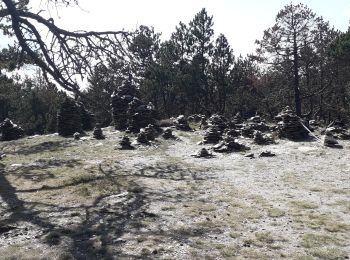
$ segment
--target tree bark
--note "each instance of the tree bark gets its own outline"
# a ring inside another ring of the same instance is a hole
[[[301,116],[301,102],[299,84],[299,61],[298,54],[297,37],[296,33],[294,30],[293,39],[293,55],[294,75],[294,91],[295,97],[294,95],[295,102],[295,106],[296,114],[299,116]]]

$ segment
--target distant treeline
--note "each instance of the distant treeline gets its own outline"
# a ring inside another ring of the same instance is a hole
[[[307,6],[288,4],[277,14],[275,25],[265,30],[263,38],[256,41],[258,51],[246,57],[236,57],[223,33],[214,38],[213,19],[203,8],[188,24],[180,22],[168,41],[161,42],[159,33],[155,32],[153,27],[141,26],[134,32],[131,41],[127,47],[124,58],[110,56],[106,63],[97,65],[89,79],[89,86],[84,92],[86,99],[82,100],[95,115],[97,120],[105,126],[111,124],[110,98],[114,90],[126,80],[130,80],[139,88],[142,99],[153,103],[160,116],[165,118],[182,114],[188,115],[198,113],[209,115],[217,112],[229,116],[238,112],[245,116],[249,116],[258,112],[272,117],[288,104],[298,115],[327,122],[336,119],[348,121],[350,113],[350,29],[346,32],[341,32],[330,27],[328,23],[314,13]],[[0,121],[7,117],[22,125],[29,133],[41,133],[55,131],[57,110],[65,94],[39,77],[19,83],[15,80],[2,75],[0,79]],[[9,53],[3,50],[0,61],[0,69],[9,65],[5,57]],[[238,34],[236,40],[241,40]]]

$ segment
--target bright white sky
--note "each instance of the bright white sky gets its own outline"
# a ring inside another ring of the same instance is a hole
[[[175,27],[181,21],[187,24],[203,7],[213,16],[215,34],[223,33],[227,38],[236,55],[251,53],[255,50],[255,40],[261,38],[264,30],[273,25],[276,14],[286,5],[290,3],[290,0],[171,0],[80,0],[80,4],[81,8],[76,7],[72,8],[63,8],[58,11],[60,18],[55,18],[55,24],[63,27],[72,29],[99,30],[118,30],[122,29],[131,30],[135,29],[140,25],[154,26],[155,30],[162,33],[162,39],[166,40],[175,29]],[[342,31],[346,31],[349,26],[350,16],[350,0],[300,0],[314,11],[317,15],[321,16],[333,26]],[[40,3],[40,0],[33,0],[32,3]],[[56,11],[52,11],[52,15],[56,15]],[[299,1],[294,1],[294,3],[299,3]],[[41,9],[45,9],[42,5]]]

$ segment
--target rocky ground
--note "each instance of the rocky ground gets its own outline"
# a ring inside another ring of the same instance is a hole
[[[201,147],[197,143],[202,140],[202,132],[175,132],[180,140],[165,140],[160,137],[150,146],[140,147],[134,150],[116,150],[121,133],[108,128],[104,130],[106,140],[97,140],[87,137],[77,141],[55,135],[30,137],[14,141],[0,143],[0,153],[7,154],[0,162],[0,259],[9,259],[281,259],[349,259],[350,252],[350,141],[342,141],[343,149],[324,148],[319,141],[297,142],[278,140],[277,144],[265,146],[254,145],[250,139],[240,139],[252,148],[246,153],[217,154],[211,159],[194,158],[190,156]],[[275,157],[261,158],[257,156],[266,149],[276,153]],[[254,159],[243,156],[249,153],[255,153]]]

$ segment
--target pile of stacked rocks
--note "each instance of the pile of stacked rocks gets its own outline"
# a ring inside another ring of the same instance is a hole
[[[331,134],[334,138],[344,140],[350,140],[350,133],[347,129],[346,125],[344,123],[337,121],[336,120],[333,124],[326,128],[325,133],[327,132]]]
[[[208,123],[205,117],[203,117],[200,122],[200,129],[207,129],[208,127]]]
[[[241,135],[241,131],[236,129],[226,129],[225,133],[224,131],[225,136],[233,137],[236,138],[234,137],[239,137]]]
[[[147,127],[149,124],[154,125],[156,122],[155,117],[156,119],[156,113],[154,107],[152,103],[150,103],[147,105],[137,98],[134,98],[130,104],[129,103],[128,114],[130,117],[128,121],[128,130],[135,133],[139,132],[141,128]]]
[[[233,118],[232,121],[233,124],[242,124],[243,122],[243,120],[241,115],[239,112],[237,113],[236,114]]]
[[[187,119],[184,115],[180,115],[174,120],[174,124],[176,128],[177,129],[183,131],[192,131],[191,127],[190,127]]]
[[[216,114],[214,114],[208,119],[208,123],[209,127],[212,126],[216,126],[219,130],[221,133],[228,127],[227,120],[226,118],[220,115]]]
[[[214,125],[215,126],[211,126],[205,131],[204,138],[204,139],[202,143],[207,144],[215,144],[219,142],[222,138],[222,134],[218,127]]]
[[[157,131],[153,125],[149,124],[148,126],[144,128],[144,130],[147,140],[151,141],[155,140],[157,133]]]
[[[286,107],[282,112],[275,117],[275,119],[280,122],[278,122],[278,128],[279,136],[282,137],[292,140],[300,140],[305,139],[307,138],[309,133],[305,128],[302,123],[301,118],[294,114],[289,107]]]
[[[79,112],[81,116],[82,128],[82,130],[86,131],[90,131],[93,129],[94,121],[94,114],[89,111],[85,108],[84,104],[80,102],[77,102],[77,106],[79,107]]]
[[[128,130],[135,133],[139,133],[140,129],[152,124],[154,125],[156,122],[156,112],[154,107],[152,103],[146,104],[138,98],[138,92],[135,86],[131,82],[130,80],[124,82],[122,86],[118,87],[116,91],[112,94],[112,104],[111,102],[114,125],[117,130]]]
[[[226,136],[226,138],[222,141],[213,147],[213,150],[216,152],[222,153],[233,152],[238,152],[250,150],[250,148],[245,145],[241,143],[236,139],[228,136]]]
[[[187,120],[190,122],[197,122],[195,123],[201,122],[202,119],[205,119],[205,115],[199,114],[196,114],[188,116]]]
[[[24,130],[20,127],[13,123],[10,119],[6,118],[0,125],[1,139],[0,139],[1,141],[5,141],[16,140],[24,136]]]
[[[252,129],[253,130],[255,130],[263,132],[269,131],[270,129],[269,127],[265,122],[259,115],[255,115],[255,116],[248,119],[248,127]]]
[[[200,158],[212,158],[213,156],[206,148],[202,148],[198,151],[197,152],[197,153],[192,155],[193,157]]]
[[[244,124],[241,128],[241,130],[240,128],[242,136],[246,137],[253,138],[254,134],[255,131],[253,127],[251,127],[251,125]]]
[[[263,145],[272,144],[273,142],[272,138],[269,137],[269,136],[261,134],[263,133],[259,131],[255,131],[254,136],[254,143],[258,144],[259,145]]]
[[[80,140],[81,134],[78,132],[74,133],[73,136],[74,140]]]
[[[163,132],[162,137],[165,139],[176,139],[176,136],[173,135],[172,130],[171,128],[165,128]]]
[[[130,137],[129,139],[129,137],[125,135],[125,136],[122,137],[119,142],[120,148],[118,149],[125,150],[131,150],[135,148],[131,145]]]
[[[102,140],[106,138],[105,137],[103,134],[103,130],[102,132],[101,126],[98,122],[95,126],[95,127],[93,131],[93,137],[98,140]]]
[[[132,84],[130,80],[129,81],[125,81],[123,85],[119,86],[113,94],[111,98],[111,103],[113,118],[115,129],[120,130],[126,130],[128,126],[128,121],[130,117],[129,113],[128,115],[129,103],[130,103],[136,98],[134,102],[135,103],[137,99],[136,97],[137,93],[136,87]]]
[[[71,136],[75,133],[77,132],[82,133],[82,122],[81,118],[80,109],[79,107],[73,99],[67,97],[61,105],[57,116],[57,128],[59,135],[64,136],[64,137]]]
[[[226,128],[227,130],[228,128],[227,119],[224,117],[220,115],[216,114],[213,114],[207,121],[207,127],[204,135],[204,139],[203,143],[206,144],[215,144],[222,140],[222,136]]]
[[[144,128],[143,128],[139,130],[141,131],[137,134],[137,136],[136,140],[138,144],[143,144],[147,145],[150,144],[148,139],[147,136],[147,135]]]

